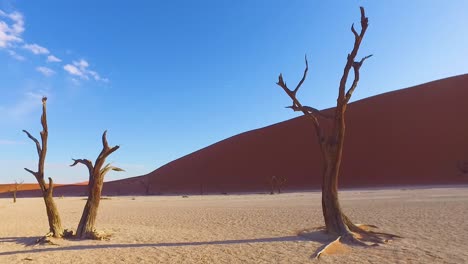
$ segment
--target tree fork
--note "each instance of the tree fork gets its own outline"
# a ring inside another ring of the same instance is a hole
[[[103,131],[102,140],[103,148],[96,160],[94,166],[91,160],[83,159],[73,159],[74,163],[69,166],[74,166],[79,163],[85,165],[88,169],[89,174],[88,191],[88,198],[86,203],[77,229],[76,236],[83,239],[87,238],[94,239],[102,239],[106,238],[106,235],[100,234],[96,231],[95,224],[98,210],[101,198],[102,189],[105,175],[111,170],[118,171],[123,171],[121,168],[115,167],[108,164],[102,168],[106,158],[120,147],[119,146],[109,147],[106,137],[107,131]]]

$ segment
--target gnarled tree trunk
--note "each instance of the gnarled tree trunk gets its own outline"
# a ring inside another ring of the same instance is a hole
[[[46,110],[46,104],[47,98],[43,96],[42,101],[42,108],[43,112],[41,118],[41,122],[43,129],[40,133],[42,145],[38,140],[25,130],[22,131],[26,133],[29,138],[35,142],[37,151],[39,158],[38,164],[38,168],[37,173],[27,168],[24,169],[34,175],[40,187],[45,204],[48,218],[50,234],[54,237],[59,238],[63,236],[63,230],[60,217],[55,203],[53,197],[53,181],[49,176],[49,183],[47,187],[44,178],[44,166],[47,149],[48,132]]]
[[[112,153],[117,150],[120,146],[109,147],[106,137],[107,130],[103,133],[102,140],[103,148],[95,162],[94,167],[90,160],[84,159],[74,159],[74,163],[70,166],[75,166],[76,164],[81,163],[87,166],[89,173],[88,194],[88,198],[85,206],[77,229],[76,236],[80,238],[102,239],[106,236],[96,232],[95,224],[98,210],[101,198],[102,189],[105,175],[111,170],[118,171],[124,171],[121,169],[108,164],[102,168],[106,158]]]

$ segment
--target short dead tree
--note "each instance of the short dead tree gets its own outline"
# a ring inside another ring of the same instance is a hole
[[[15,179],[14,187],[12,191],[13,197],[13,203],[16,203],[17,197],[17,193],[19,189],[19,187],[25,182],[23,181],[19,182],[16,180]]]
[[[278,194],[280,194],[283,187],[287,180],[288,179],[284,176],[272,176],[269,181],[271,190],[270,194],[274,194],[276,189]]]
[[[329,234],[337,238],[334,242],[329,245],[333,246],[337,245],[341,242],[344,242],[366,246],[382,244],[398,236],[389,234],[371,231],[376,226],[354,224],[344,213],[341,208],[338,197],[338,177],[339,175],[345,136],[345,113],[350,99],[359,81],[360,75],[360,69],[366,59],[372,56],[371,55],[364,57],[360,60],[355,60],[362,41],[368,27],[368,19],[365,15],[364,7],[361,7],[361,29],[359,33],[355,30],[353,23],[351,30],[354,36],[354,44],[352,50],[348,55],[341,79],[339,84],[337,102],[333,115],[326,115],[314,108],[309,106],[303,106],[296,96],[299,89],[305,80],[308,70],[308,62],[306,57],[305,62],[305,70],[302,78],[293,90],[289,89],[280,73],[277,83],[292,100],[292,105],[288,107],[295,111],[302,112],[305,116],[314,126],[316,135],[323,159],[322,190],[322,208],[325,225],[324,230]],[[354,73],[354,78],[351,85],[347,88],[347,82],[351,69]],[[320,124],[323,122],[331,122],[330,129],[326,129]],[[330,247],[326,247],[322,250],[317,252],[316,256],[317,258]]]
[[[33,136],[27,131],[23,130],[31,140],[35,143],[37,152],[39,157],[38,166],[38,171],[33,171],[29,169],[25,168],[24,169],[33,175],[36,179],[40,187],[45,204],[48,218],[49,226],[49,233],[44,237],[53,237],[58,238],[62,237],[64,232],[62,226],[60,217],[55,203],[53,197],[53,182],[52,178],[48,178],[49,182],[47,186],[44,177],[44,166],[46,155],[47,149],[48,131],[46,111],[46,105],[47,97],[42,97],[42,111],[41,122],[43,129],[40,133],[41,139],[41,143]]]
[[[79,163],[83,164],[87,167],[89,172],[88,193],[88,198],[81,217],[76,233],[76,237],[84,239],[104,239],[108,237],[108,235],[97,232],[95,226],[98,209],[100,203],[103,184],[104,182],[104,176],[110,171],[123,171],[121,168],[115,167],[108,164],[103,167],[104,164],[107,157],[118,149],[119,149],[119,146],[109,147],[106,137],[107,131],[105,131],[102,136],[102,142],[103,148],[93,165],[92,161],[85,159],[73,159],[74,163],[69,166],[74,166]]]
[[[465,176],[466,175],[468,175],[468,161],[461,161],[457,162],[457,168],[461,174]]]
[[[140,184],[144,187],[145,191],[145,195],[149,195],[150,191],[151,184],[151,180],[149,176],[143,176],[139,181]]]

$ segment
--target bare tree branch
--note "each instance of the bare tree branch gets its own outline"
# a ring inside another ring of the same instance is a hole
[[[290,108],[294,110],[295,111],[304,111],[308,112],[317,116],[320,116],[327,119],[331,119],[334,117],[327,115],[324,114],[324,113],[317,109],[309,106],[304,106],[300,107],[293,105],[292,106],[288,106],[285,108]]]
[[[37,173],[27,168],[24,168],[26,171],[32,174],[37,178]]]
[[[354,79],[352,84],[350,88],[347,92],[345,98],[345,103],[348,103],[355,89],[356,88],[360,78],[360,71],[359,73],[360,68],[365,60],[373,56],[372,55],[372,54],[363,58],[358,62],[354,62],[352,66],[354,70]]]
[[[308,64],[307,55],[305,55],[305,62],[306,66],[304,71],[302,79],[300,81],[296,87],[293,92],[294,96],[296,96],[296,94],[299,89],[303,83],[307,75],[308,69]]]
[[[103,133],[102,138],[103,149],[106,150],[110,149],[109,148],[106,136],[107,135],[107,131],[106,129]]]
[[[308,111],[306,108],[304,108],[295,95],[303,83],[306,77],[308,70],[308,64],[307,57],[305,57],[305,61],[306,67],[304,71],[304,75],[294,91],[292,91],[289,89],[284,81],[282,74],[279,75],[277,85],[281,87],[285,92],[292,100],[292,106],[287,108],[295,109],[302,112],[306,116],[312,120],[315,127],[315,129],[322,151],[325,151],[326,146],[325,144],[325,140],[322,129],[319,122],[315,111]]]
[[[26,130],[22,130],[23,132],[27,134],[27,135],[36,145],[37,152],[39,157],[40,157],[40,154],[42,150],[41,146],[38,140],[27,131]]]
[[[46,107],[47,97],[43,97],[42,100],[42,107],[41,124],[43,128],[43,129],[40,133],[42,144],[42,149],[39,156],[39,157],[38,171],[42,178],[43,176],[44,168],[44,164],[46,156],[47,149],[48,131],[47,118]]]
[[[111,154],[116,151],[119,147],[118,145],[111,148],[109,147],[106,136],[107,134],[107,130],[103,132],[102,139],[103,148],[96,160],[94,168],[95,167],[101,168],[104,164],[105,159]]]
[[[346,84],[350,70],[353,68],[355,69],[355,73],[360,71],[358,66],[356,71],[355,64],[355,59],[359,49],[362,40],[368,27],[368,19],[365,15],[364,7],[360,7],[361,15],[361,30],[358,36],[353,24],[351,30],[355,36],[355,40],[354,45],[352,51],[348,54],[347,58],[347,62],[344,68],[342,77],[340,81],[338,101],[343,101],[348,102],[350,98],[345,95]],[[357,85],[356,81],[356,85],[351,87],[349,91],[353,92]],[[367,58],[365,58],[362,62]]]
[[[107,174],[110,170],[117,171],[126,171],[118,167],[112,166],[111,165],[109,162],[105,167],[101,169],[100,174],[102,177]]]
[[[359,36],[354,27],[354,22],[351,27],[351,30],[355,37],[355,38],[359,38]]]
[[[52,196],[53,192],[53,181],[51,177],[48,177],[49,181],[48,189],[47,190],[47,194],[48,196]]]
[[[84,164],[88,169],[91,174],[93,170],[93,166],[92,161],[91,161],[87,159],[71,159],[75,162],[69,166],[72,167],[78,164],[79,163]]]

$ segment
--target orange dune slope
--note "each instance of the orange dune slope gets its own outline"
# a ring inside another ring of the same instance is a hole
[[[457,167],[457,161],[468,160],[468,74],[453,77],[379,95],[355,102],[348,106],[346,138],[342,166],[342,171],[339,182],[341,187],[375,187],[405,185],[468,184],[468,176],[462,176]],[[145,184],[150,184],[147,190],[150,194],[182,192],[203,193],[219,193],[237,191],[269,191],[269,178],[274,175],[287,177],[286,189],[300,189],[319,188],[321,181],[321,158],[313,127],[305,118],[299,117],[294,119],[237,135],[197,151],[167,164],[144,176],[106,183],[104,191],[109,194],[145,193]]]

